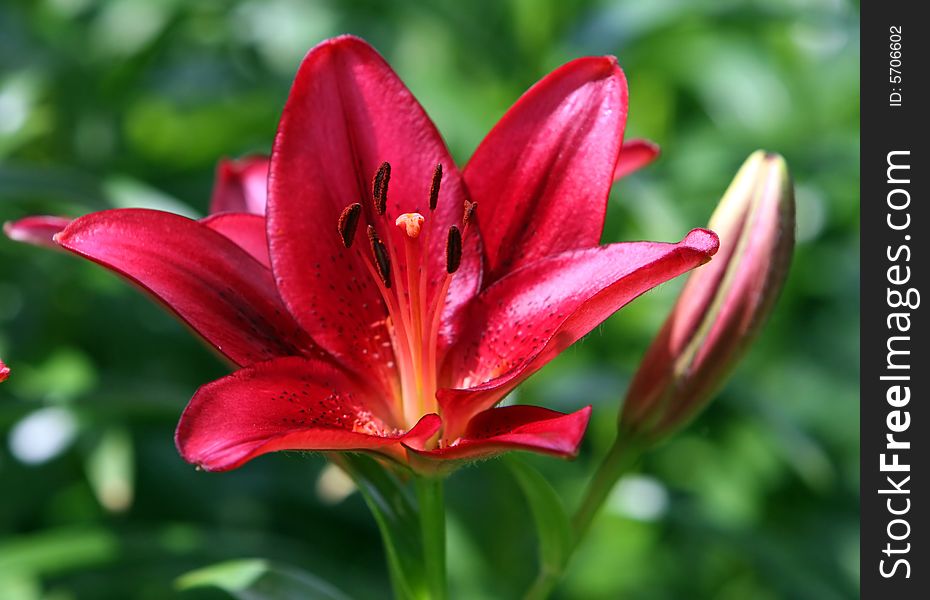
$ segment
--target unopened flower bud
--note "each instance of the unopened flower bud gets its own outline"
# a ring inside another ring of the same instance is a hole
[[[710,399],[743,355],[772,309],[786,277],[794,246],[795,212],[793,188],[785,161],[780,155],[757,151],[746,160],[712,216],[708,227],[718,234],[721,246],[713,260],[692,273],[667,321],[647,352],[630,386],[620,417],[621,432],[654,441],[665,436],[690,420]]]

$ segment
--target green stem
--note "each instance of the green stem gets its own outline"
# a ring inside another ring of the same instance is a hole
[[[548,598],[560,580],[563,572],[550,570],[542,570],[538,575],[536,579],[524,596],[524,600],[544,600]]]
[[[586,535],[595,517],[620,477],[636,464],[642,452],[642,447],[630,441],[630,437],[620,435],[602,461],[589,483],[579,507],[572,518],[573,538],[569,553],[561,570],[545,569],[538,574],[537,578],[524,596],[525,600],[544,600],[549,597],[560,581],[571,558]]]
[[[576,549],[587,533],[595,517],[619,478],[635,465],[641,455],[641,448],[630,441],[630,436],[618,436],[610,450],[603,460],[589,483],[581,504],[575,513],[572,520],[574,536],[573,551]]]
[[[443,600],[447,599],[446,566],[445,507],[442,479],[417,476],[414,480],[419,507],[421,523],[421,529],[426,577],[432,600]]]

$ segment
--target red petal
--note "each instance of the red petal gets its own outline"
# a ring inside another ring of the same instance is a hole
[[[377,451],[400,456],[399,442],[410,436],[416,439],[428,438],[438,432],[440,421],[437,415],[427,415],[407,433],[393,428],[387,407],[381,404],[356,381],[331,364],[291,357],[256,364],[200,388],[183,413],[176,432],[176,444],[184,459],[211,471],[223,471],[235,468],[259,455],[279,450],[358,451]]]
[[[487,263],[485,286],[518,267],[544,257],[572,249],[597,245],[602,232],[608,196],[625,126],[628,94],[624,75],[613,57],[589,57],[573,61],[552,72],[523,95],[481,143],[465,169],[464,176],[472,200],[478,202]]]
[[[211,214],[230,212],[250,213],[264,215],[266,207],[267,195],[268,158],[263,156],[254,156],[236,160],[221,160],[217,167],[210,209]]]
[[[199,221],[210,228],[220,233],[234,242],[259,262],[267,268],[271,268],[266,235],[266,222],[264,216],[260,215],[243,213],[223,213],[212,215]]]
[[[646,291],[709,260],[719,246],[716,234],[696,228],[679,244],[651,242],[622,243],[568,252],[539,261],[513,273],[484,290],[469,307],[468,328],[450,354],[451,378],[461,389],[441,389],[438,396],[446,429],[444,435],[447,440],[458,436],[471,416],[492,406],[518,384],[627,303]]]
[[[12,240],[50,248],[59,249],[58,245],[53,241],[53,237],[65,228],[72,220],[71,218],[54,216],[31,216],[15,221],[5,223],[3,227],[5,234]]]
[[[243,365],[280,356],[319,353],[312,341],[292,319],[278,297],[270,272],[229,239],[196,221],[171,213],[142,209],[120,209],[93,213],[77,219],[55,238],[62,247],[115,271],[154,295],[211,344],[237,364]]]
[[[10,373],[10,369],[4,364],[2,360],[0,360],[0,382],[5,381],[8,377]]]
[[[392,359],[391,350],[382,345],[387,336],[382,325],[386,312],[376,286],[361,260],[370,253],[364,235],[366,224],[376,225],[383,240],[395,239],[394,248],[403,248],[402,232],[393,224],[398,215],[416,210],[426,215],[430,246],[422,254],[428,261],[430,295],[434,294],[445,272],[445,246],[448,227],[461,222],[465,199],[459,174],[438,132],[414,97],[378,53],[359,38],[344,36],[323,42],[308,53],[299,69],[282,116],[272,154],[269,182],[268,230],[272,264],[281,295],[299,321],[321,345],[358,369],[382,369]],[[386,216],[375,216],[371,201],[371,180],[382,160],[392,165]],[[336,226],[342,210],[352,202],[362,202],[363,214],[354,245],[349,249],[344,248]],[[428,211],[430,178],[437,163],[442,163],[444,172],[437,210]],[[402,269],[404,256],[392,256],[392,261]],[[395,285],[404,286],[404,277],[396,277]],[[463,260],[480,260],[479,256],[463,256]]]
[[[447,446],[431,450],[425,450],[410,439],[403,444],[421,456],[434,459],[449,460],[476,459],[485,458],[512,450],[523,450],[573,458],[577,453],[591,414],[590,406],[568,415],[536,406],[516,405],[486,410],[474,416],[469,423],[462,437]]]
[[[658,145],[646,139],[634,139],[624,143],[621,149],[620,154],[614,173],[614,182],[652,163],[660,155],[660,149]]]

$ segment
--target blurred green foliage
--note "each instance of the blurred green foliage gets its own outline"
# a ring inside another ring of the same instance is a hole
[[[687,430],[647,457],[638,475],[622,480],[559,591],[561,598],[805,598],[824,600],[858,597],[858,6],[844,0],[436,1],[3,0],[0,4],[0,221],[35,213],[75,215],[109,206],[148,205],[193,214],[205,213],[216,159],[268,150],[298,60],[319,40],[345,31],[360,34],[378,47],[425,105],[461,164],[517,95],[552,68],[578,55],[615,53],[628,76],[632,95],[628,136],[649,136],[664,147],[660,162],[614,187],[604,240],[675,239],[704,222],[742,159],[758,146],[785,154],[797,182],[799,242],[787,289],[759,342],[712,407]],[[0,241],[0,354],[14,371],[0,390],[0,598],[12,600],[223,598],[223,592],[176,589],[177,576],[221,560],[261,557],[315,572],[358,597],[384,598],[389,588],[377,531],[357,494],[334,504],[333,493],[319,493],[320,457],[289,455],[267,456],[234,473],[198,474],[178,457],[171,440],[176,418],[198,385],[224,374],[228,368],[153,303],[115,277],[67,255]],[[674,299],[679,281],[642,297],[530,381],[518,399],[567,410],[592,402],[596,412],[581,456],[574,464],[530,457],[571,507],[596,462],[611,442],[619,400],[635,365]],[[517,597],[536,573],[532,517],[511,472],[498,461],[457,472],[449,483],[451,580],[456,598]]]

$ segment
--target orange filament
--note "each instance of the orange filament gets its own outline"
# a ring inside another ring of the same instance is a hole
[[[430,238],[441,233],[431,231],[438,223],[417,212],[407,212],[395,218],[394,225],[401,230],[397,235],[375,225],[386,213],[391,164],[383,162],[372,180],[373,211],[366,213],[358,203],[349,205],[340,215],[337,229],[345,247],[350,248],[364,214],[375,221],[365,225],[370,248],[359,250],[360,257],[373,277],[390,315],[384,323],[394,350],[397,377],[391,385],[395,390],[394,414],[399,424],[411,428],[423,415],[437,411],[438,364],[442,357],[438,355],[439,335],[447,297],[454,273],[461,267],[464,237],[474,216],[476,204],[466,201],[463,207],[462,222],[444,232],[445,260],[432,266],[423,253],[430,250]],[[433,212],[438,204],[443,173],[442,164],[437,164],[433,172],[428,192],[429,208]],[[402,255],[397,244],[402,238],[404,247]]]

